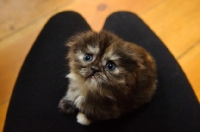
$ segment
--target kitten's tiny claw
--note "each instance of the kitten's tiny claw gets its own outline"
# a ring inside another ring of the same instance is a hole
[[[75,107],[72,101],[67,100],[67,99],[64,98],[60,100],[58,107],[61,109],[60,112],[67,113],[67,114],[74,113],[76,108]]]
[[[92,121],[87,118],[83,113],[79,112],[77,116],[77,122],[81,124],[82,125],[87,125],[91,124]]]

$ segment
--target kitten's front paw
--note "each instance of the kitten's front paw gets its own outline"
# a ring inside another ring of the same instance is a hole
[[[69,114],[70,113],[74,113],[76,108],[75,107],[73,102],[68,100],[64,98],[63,97],[60,101],[58,106],[61,110],[61,112],[68,113]]]
[[[87,125],[91,124],[92,121],[87,118],[83,113],[79,112],[77,116],[77,122],[83,125]]]

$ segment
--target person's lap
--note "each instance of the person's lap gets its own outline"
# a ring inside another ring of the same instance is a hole
[[[38,37],[26,59],[20,73],[13,92],[8,112],[4,131],[86,131],[196,131],[200,130],[199,121],[200,123],[200,109],[199,104],[187,79],[174,58],[164,45],[148,27],[134,14],[126,12],[121,12],[115,13],[108,17],[103,28],[112,32],[127,41],[133,42],[143,47],[150,52],[155,59],[157,64],[158,74],[158,89],[152,101],[147,105],[141,109],[115,120],[99,121],[92,123],[91,126],[83,127],[76,122],[76,115],[63,115],[59,112],[58,105],[59,100],[64,96],[67,86],[68,80],[64,77],[69,71],[65,57],[67,53],[67,49],[64,45],[67,39],[71,36],[82,31],[91,30],[89,26],[83,18],[79,14],[72,12],[64,12],[58,14],[50,19]]]

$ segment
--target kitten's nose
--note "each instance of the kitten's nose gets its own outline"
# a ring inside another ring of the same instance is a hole
[[[91,69],[93,72],[94,73],[99,72],[99,69],[97,67],[93,66],[92,65]]]

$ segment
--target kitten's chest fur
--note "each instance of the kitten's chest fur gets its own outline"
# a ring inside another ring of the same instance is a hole
[[[69,100],[73,101],[77,108],[80,109],[82,108],[84,102],[85,102],[88,92],[87,87],[84,83],[82,79],[75,77],[73,73],[69,74],[67,76],[69,79],[69,85],[68,89],[69,87],[67,94],[68,100]]]
[[[78,103],[78,104],[82,102],[88,101],[98,97],[101,98],[107,98],[111,100],[116,100],[111,91],[100,88],[102,87],[95,84],[97,83],[91,83],[85,82],[85,80],[75,73],[72,72],[66,76],[69,80],[69,83],[67,95],[69,99],[73,101]],[[79,99],[81,98],[82,100]]]
[[[113,96],[111,92],[110,94],[108,91],[103,90],[99,91],[101,88],[95,87],[89,84],[83,82],[85,81],[80,78],[76,78],[79,76],[74,77],[73,73],[69,73],[67,77],[69,78],[69,88],[67,94],[67,99],[73,102],[76,107],[77,108],[85,113],[87,113],[88,118],[93,119],[93,120],[96,119],[103,118],[101,119],[108,118],[118,117],[120,112],[118,108],[118,103],[117,105],[116,100]]]

